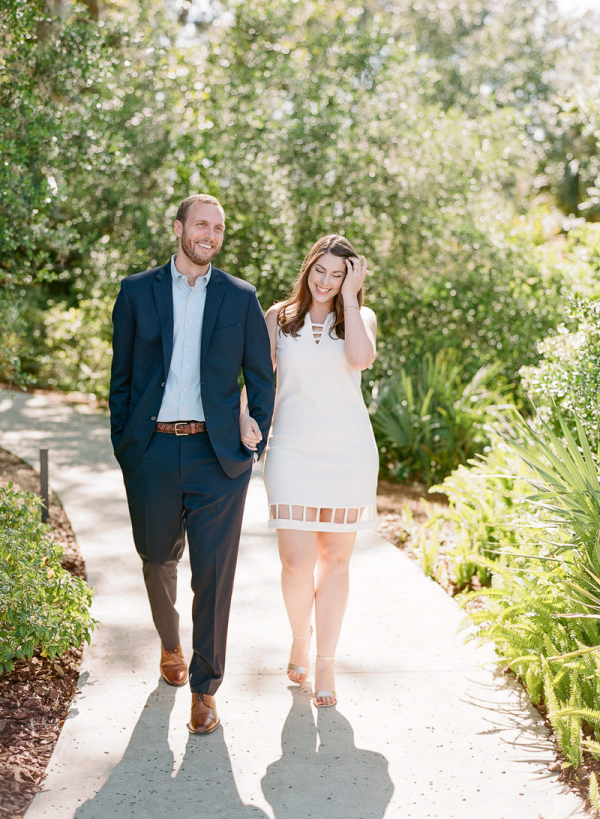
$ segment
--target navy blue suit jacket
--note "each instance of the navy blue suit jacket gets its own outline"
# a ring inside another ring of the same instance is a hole
[[[257,450],[259,457],[267,440],[274,405],[274,382],[268,333],[255,287],[214,267],[207,288],[201,339],[201,395],[209,438],[222,468],[229,477],[234,478],[251,468],[253,456],[241,443],[239,428],[240,392],[238,377],[242,370],[248,395],[249,411],[261,428],[263,439]],[[162,266],[123,279],[113,312],[113,354],[109,401],[111,417],[111,436],[115,455],[124,472],[132,472],[139,463],[151,439],[161,404],[170,364],[173,340],[173,306],[171,260]]]

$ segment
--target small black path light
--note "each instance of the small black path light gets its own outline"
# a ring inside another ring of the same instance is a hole
[[[40,492],[42,500],[41,517],[42,522],[46,522],[49,517],[49,482],[48,459],[48,449],[44,448],[40,448],[40,483],[41,487]]]

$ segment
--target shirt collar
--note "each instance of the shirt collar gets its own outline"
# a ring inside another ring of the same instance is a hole
[[[172,280],[176,283],[183,282],[189,287],[187,277],[180,273],[177,269],[175,264],[176,254],[173,254],[171,258],[171,268]],[[212,263],[210,263],[209,268],[206,274],[198,279],[196,284],[203,283],[204,288],[208,285],[212,272]]]

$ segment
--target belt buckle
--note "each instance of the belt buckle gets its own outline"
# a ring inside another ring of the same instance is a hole
[[[189,435],[191,433],[185,432],[179,432],[178,427],[183,426],[187,426],[189,422],[175,422],[174,427],[175,435],[179,437],[184,437]]]

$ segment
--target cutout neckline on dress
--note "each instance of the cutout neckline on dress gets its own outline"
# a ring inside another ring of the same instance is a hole
[[[312,336],[314,343],[318,346],[322,337],[323,332],[325,325],[332,314],[332,312],[328,313],[326,317],[324,322],[317,322],[313,321],[310,315],[310,312],[307,312],[307,317],[311,324]]]

